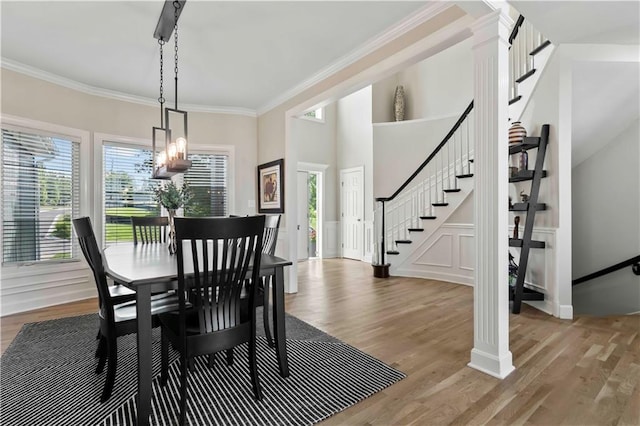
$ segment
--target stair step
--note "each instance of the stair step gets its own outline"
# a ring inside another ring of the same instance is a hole
[[[446,193],[456,193],[461,191],[461,189],[459,188],[453,188],[449,189],[444,189],[443,191]]]
[[[447,206],[450,204],[448,203],[444,202],[446,203],[432,203],[432,206],[438,207],[442,207]]]
[[[395,243],[398,244],[410,244],[413,242],[410,240],[396,240]]]
[[[529,56],[534,56],[538,53],[545,49],[545,48],[551,44],[550,40],[547,40],[544,42],[539,46],[530,52]]]
[[[520,171],[515,175],[510,177],[509,180],[510,183],[517,182],[532,180],[534,176],[534,170],[523,170],[525,171]],[[547,176],[547,172],[543,169],[541,177],[543,178]]]
[[[523,245],[523,240],[521,239],[516,239],[510,238],[509,241],[509,246],[512,247],[522,247]],[[546,242],[542,241],[531,240],[530,243],[530,247],[533,248],[545,248],[545,243]]]
[[[468,161],[471,163],[475,162],[474,161],[474,159],[469,159]]]
[[[387,251],[386,253],[389,255],[398,255],[400,254],[399,251]]]
[[[422,232],[425,230],[422,228],[408,228],[408,231],[411,232]]]
[[[434,220],[438,217],[434,216],[420,216],[420,219],[425,220]]]
[[[514,81],[516,81],[516,83],[520,83],[524,81],[535,73],[536,69],[532,69],[523,75]]]
[[[509,105],[513,105],[512,104],[519,101],[522,97],[523,96],[519,95],[514,98],[508,101]]]
[[[469,173],[471,174],[466,174],[456,175],[456,178],[460,178],[460,179],[464,178],[468,178],[473,177],[473,174]]]

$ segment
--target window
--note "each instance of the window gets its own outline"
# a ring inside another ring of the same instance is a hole
[[[308,112],[303,115],[304,118],[309,118],[314,119],[318,121],[324,121],[323,114],[323,108],[319,108]]]
[[[192,190],[193,197],[189,204],[184,209],[185,216],[198,217],[205,216],[226,216],[228,213],[228,204],[227,200],[228,186],[227,178],[228,174],[228,156],[220,154],[213,154],[191,153],[188,158],[192,161],[192,166],[184,175],[184,179]]]
[[[130,223],[130,216],[158,216],[165,213],[154,199],[153,188],[164,181],[151,179],[151,149],[145,146],[108,141],[104,141],[103,148],[104,204],[104,245],[133,240],[132,227]],[[192,190],[193,198],[184,209],[184,217],[209,216],[226,216],[228,211],[228,154],[189,153],[192,166],[185,174],[177,176],[178,181],[185,180]]]
[[[11,127],[2,129],[2,264],[54,261],[76,257],[72,241],[71,218],[79,216],[80,206],[80,141],[32,130]]]
[[[109,244],[133,240],[132,227],[130,221],[130,216],[157,216],[161,214],[159,204],[154,201],[153,188],[161,182],[151,179],[151,149],[138,146],[120,144],[113,142],[105,142],[103,146],[104,207],[104,238],[105,244]]]

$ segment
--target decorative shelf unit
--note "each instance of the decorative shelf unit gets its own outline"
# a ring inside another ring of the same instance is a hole
[[[509,183],[531,181],[531,186],[529,198],[527,202],[513,204],[509,210],[515,212],[523,212],[527,214],[521,238],[515,239],[509,238],[509,247],[517,247],[521,248],[517,276],[514,287],[510,287],[509,299],[513,301],[511,313],[520,314],[522,300],[544,300],[544,294],[524,287],[525,278],[529,256],[530,248],[545,248],[545,242],[532,240],[533,226],[536,212],[546,210],[547,206],[543,203],[538,203],[538,197],[541,179],[547,176],[547,172],[543,168],[549,134],[549,125],[545,123],[542,127],[540,137],[525,137],[521,143],[509,145],[509,155],[515,155],[527,150],[538,149],[534,169],[521,171],[509,178]]]

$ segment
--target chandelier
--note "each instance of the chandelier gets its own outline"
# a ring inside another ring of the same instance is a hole
[[[166,0],[153,35],[158,40],[160,52],[160,94],[158,100],[160,107],[161,127],[152,127],[152,178],[161,179],[169,179],[177,173],[183,173],[191,167],[191,163],[187,155],[188,133],[187,112],[182,110],[178,109],[178,19],[186,0]],[[174,43],[175,103],[174,108],[164,107],[163,68],[163,48],[166,42],[174,32]],[[164,149],[158,153],[158,143],[163,137],[165,141]]]

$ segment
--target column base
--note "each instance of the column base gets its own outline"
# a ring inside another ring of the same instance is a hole
[[[512,355],[510,351],[508,351],[500,358],[496,357],[496,356],[486,352],[484,352],[474,348],[471,352],[471,360],[467,365],[472,368],[499,379],[503,379],[516,369],[515,368],[512,363]]]

